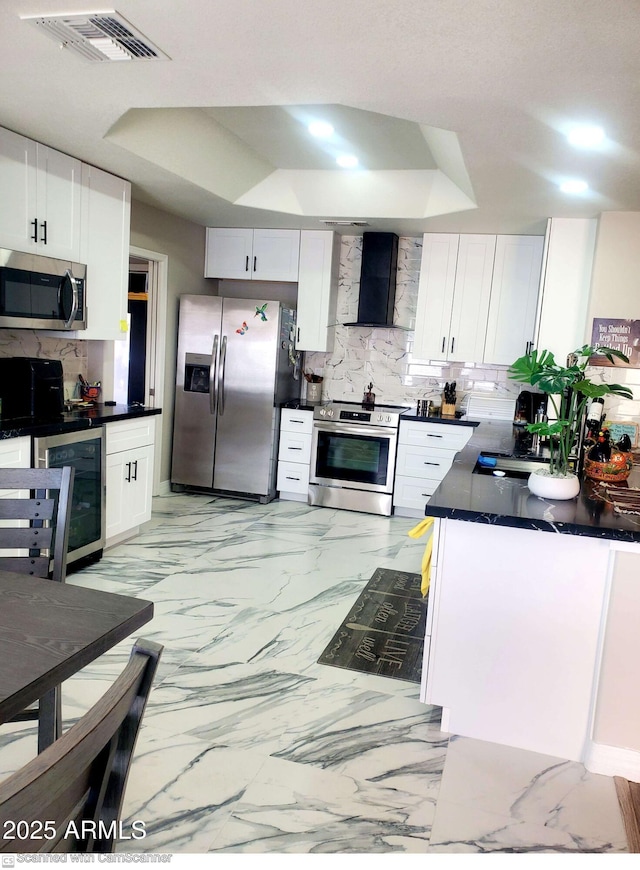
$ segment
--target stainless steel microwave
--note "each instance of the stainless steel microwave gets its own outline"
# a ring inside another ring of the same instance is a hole
[[[0,327],[61,330],[83,330],[87,325],[85,287],[86,277],[86,266],[78,263],[4,249],[0,249]]]

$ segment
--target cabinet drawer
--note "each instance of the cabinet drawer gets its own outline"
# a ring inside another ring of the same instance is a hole
[[[463,448],[469,441],[473,432],[473,427],[467,426],[432,423],[423,423],[410,421],[400,422],[399,443],[416,446],[440,447],[457,451]]]
[[[309,464],[311,453],[311,434],[300,433],[296,431],[282,431],[280,437],[278,460],[298,463]]]
[[[307,494],[309,483],[309,465],[287,462],[279,462],[278,466],[276,487],[278,491],[300,493]]]
[[[435,491],[440,482],[439,480],[427,479],[421,481],[414,477],[398,476],[395,480],[394,485],[393,504],[397,507],[402,507],[414,509],[424,512],[425,505],[428,503],[430,497]]]
[[[106,451],[107,455],[122,451],[153,444],[155,437],[155,419],[152,415],[131,420],[119,421],[105,424],[106,434]]]
[[[281,414],[281,430],[291,432],[311,434],[313,423],[313,411],[286,409],[282,409]]]
[[[457,451],[441,449],[431,449],[409,446],[401,444],[398,448],[396,467],[396,475],[401,476],[407,476],[441,481],[450,469]]]

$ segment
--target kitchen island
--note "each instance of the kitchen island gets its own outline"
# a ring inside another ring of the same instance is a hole
[[[525,479],[478,474],[476,462],[480,452],[512,453],[516,431],[508,423],[482,422],[426,506],[425,513],[435,519],[428,625],[421,692],[422,701],[443,707],[443,730],[578,761],[597,772],[640,780],[640,706],[635,693],[635,664],[640,654],[640,600],[633,581],[640,563],[640,517],[616,514],[591,481],[585,481],[577,499],[553,502],[530,495]],[[640,485],[640,476],[635,468],[628,486]]]

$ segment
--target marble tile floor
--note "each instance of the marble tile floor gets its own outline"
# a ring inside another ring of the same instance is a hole
[[[100,562],[69,576],[68,582],[154,600],[156,617],[138,633],[165,645],[158,675],[147,709],[127,789],[124,818],[126,831],[134,820],[145,822],[146,838],[120,842],[121,852],[297,854],[430,853],[623,853],[628,848],[612,779],[587,772],[581,764],[441,733],[439,708],[421,705],[415,684],[318,665],[315,661],[377,566],[418,572],[424,543],[407,537],[416,520],[380,517],[277,501],[267,505],[195,494],[156,497],[153,517],[140,536],[108,550]],[[96,700],[124,666],[132,643],[127,640],[67,682],[62,692],[65,721],[70,723]],[[0,776],[6,775],[34,754],[35,738],[31,724],[0,728]]]

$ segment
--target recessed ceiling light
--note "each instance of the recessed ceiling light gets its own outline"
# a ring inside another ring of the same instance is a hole
[[[323,121],[313,121],[308,126],[308,130],[311,135],[320,138],[328,138],[334,134],[334,128],[330,123]]]
[[[579,194],[588,190],[588,185],[585,181],[579,180],[569,180],[560,184],[559,187],[562,192],[572,194]]]
[[[605,138],[605,132],[601,127],[593,126],[581,126],[573,129],[567,136],[569,143],[577,147],[586,148],[593,148],[602,144]]]
[[[355,168],[358,164],[358,158],[354,155],[342,155],[336,158],[336,163],[343,168]]]

